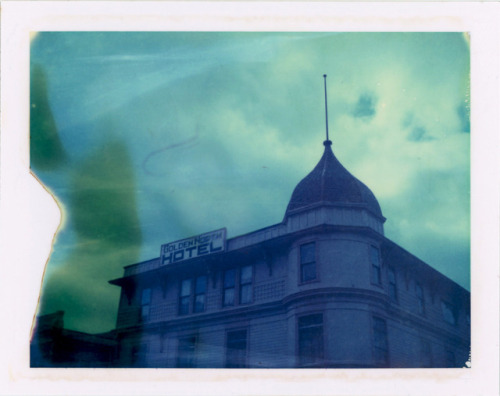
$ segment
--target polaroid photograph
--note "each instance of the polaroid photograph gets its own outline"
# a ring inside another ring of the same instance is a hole
[[[2,18],[2,69],[2,154],[2,211],[13,228],[2,227],[5,259],[18,264],[4,293],[16,330],[6,364],[11,374],[7,389],[20,393],[107,394],[113,383],[125,394],[172,392],[176,394],[312,394],[415,394],[469,394],[475,388],[493,395],[498,386],[498,349],[483,343],[498,339],[498,190],[484,181],[499,179],[494,141],[498,118],[498,97],[484,78],[498,73],[498,38],[487,41],[499,30],[488,18],[489,5],[357,4],[355,12],[343,3],[237,3],[85,3],[32,3],[8,3]]]

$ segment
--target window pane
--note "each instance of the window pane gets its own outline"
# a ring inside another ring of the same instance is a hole
[[[234,288],[229,288],[224,290],[223,305],[226,306],[230,306],[234,305]]]
[[[378,266],[380,261],[379,252],[379,251],[376,247],[372,246],[371,245],[370,252],[371,263]]]
[[[315,243],[314,242],[300,246],[300,258],[301,264],[314,262],[315,260]]]
[[[389,296],[392,300],[396,301],[397,299],[396,277],[394,270],[390,268],[388,271],[389,289]]]
[[[196,283],[195,290],[196,294],[198,294],[205,293],[206,289],[207,277],[205,276],[201,276],[197,278],[196,279]]]
[[[142,294],[141,301],[141,305],[145,305],[150,303],[151,299],[151,289],[149,288],[145,289],[143,289]]]
[[[191,292],[191,280],[189,279],[185,280],[183,280],[181,286],[181,296],[189,296]]]
[[[150,305],[143,305],[141,308],[141,320],[144,321],[148,320],[149,319]]]
[[[379,251],[376,247],[372,246],[370,246],[370,259],[372,266],[372,282],[376,284],[381,284],[381,275],[380,262]]]
[[[374,346],[374,358],[376,363],[387,363],[388,357],[387,333],[385,320],[378,318],[373,318],[373,324],[374,328],[373,334],[374,338],[373,342]]]
[[[314,315],[310,315],[299,318],[298,324],[299,338],[299,356],[301,365],[308,365],[320,362],[323,357],[323,319],[321,314]]]
[[[245,266],[241,268],[240,279],[241,284],[251,283],[252,281],[252,267],[250,264],[249,266]]]
[[[381,282],[381,271],[379,266],[377,265],[372,265],[372,282],[378,284],[382,283]]]
[[[224,288],[228,288],[236,286],[235,285],[235,275],[236,273],[234,269],[232,269],[224,272]]]
[[[241,304],[250,303],[252,302],[252,285],[250,284],[248,285],[242,285],[240,288],[240,302]]]
[[[195,297],[195,302],[194,311],[197,312],[203,312],[205,308],[205,294],[200,294]]]
[[[301,274],[301,278],[302,282],[305,282],[316,279],[316,267],[315,263],[309,263],[307,264],[303,264],[301,268],[302,272]]]
[[[394,270],[393,269],[389,269],[388,272],[388,278],[390,283],[394,284],[396,283],[396,279]]]
[[[312,315],[304,316],[299,318],[299,328],[303,328],[313,326],[322,325],[323,321],[322,314],[314,314],[316,315]]]

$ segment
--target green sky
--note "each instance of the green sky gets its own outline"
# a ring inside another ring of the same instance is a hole
[[[312,169],[321,157],[325,130],[324,121],[323,73],[328,74],[330,135],[337,159],[376,194],[386,218],[385,235],[468,289],[470,282],[470,194],[469,49],[466,35],[456,33],[45,33],[38,33],[31,47],[31,167],[56,196],[67,214],[67,222],[58,235],[44,281],[40,313],[64,309],[66,327],[93,332],[109,330],[115,325],[119,289],[106,281],[121,276],[123,266],[158,256],[161,244],[227,226],[228,238],[281,222],[294,186]]]

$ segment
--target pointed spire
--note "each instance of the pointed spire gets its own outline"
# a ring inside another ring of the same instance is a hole
[[[328,113],[327,96],[327,92],[326,79],[327,75],[325,74],[323,75],[324,79],[324,83],[325,101],[325,107],[326,127],[326,140],[322,143],[326,146],[331,146],[332,142],[329,140],[328,121]]]

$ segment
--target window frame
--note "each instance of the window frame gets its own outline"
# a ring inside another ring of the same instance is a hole
[[[310,241],[306,242],[300,244],[298,250],[299,272],[299,285],[311,283],[319,281],[318,264],[318,257],[317,244],[315,240]],[[313,261],[309,261],[305,262],[303,260],[303,248],[309,246],[312,245],[313,249],[314,256]],[[307,265],[307,267],[312,266],[314,269],[314,278],[304,279],[304,269]]]
[[[373,359],[375,366],[380,366],[382,363],[382,367],[389,367],[389,349],[387,327],[387,323],[386,319],[379,316],[372,316],[372,347]],[[382,346],[378,346],[378,341],[382,341]],[[378,328],[377,323],[384,325]],[[381,359],[377,358],[380,356],[384,357]]]
[[[305,314],[297,316],[296,323],[297,334],[296,341],[296,354],[299,367],[321,367],[325,359],[325,330],[324,326],[325,322],[323,312],[313,312]],[[315,357],[314,355],[310,357],[303,353],[304,350],[311,349],[307,343],[303,345],[303,340],[304,332],[319,329],[319,334],[315,336],[315,342],[318,343],[318,348],[319,352]],[[310,317],[321,317],[321,323],[317,323],[309,325],[301,325],[300,321]]]
[[[390,300],[394,302],[398,302],[398,295],[397,276],[394,267],[388,267],[387,271],[388,287],[388,293]],[[395,279],[391,280],[391,278],[391,273]]]
[[[242,265],[239,269],[238,286],[239,290],[238,291],[238,305],[244,305],[253,303],[254,298],[253,294],[254,274],[254,267],[252,264]],[[250,267],[250,276],[249,281],[244,283],[242,278],[243,274],[243,269]],[[250,286],[250,294],[249,292],[250,297],[249,301],[243,301],[243,288]]]
[[[231,307],[237,305],[236,302],[236,294],[237,272],[236,268],[230,268],[225,270],[224,269],[222,276],[223,278],[221,284],[222,282],[222,307]],[[232,290],[232,294],[233,294],[231,303],[226,303],[226,300],[227,290]],[[231,280],[232,278],[232,282],[233,283],[228,286],[226,284],[226,275],[231,272],[233,273]]]
[[[179,294],[178,310],[178,314],[179,316],[188,315],[190,312],[192,289],[192,278],[187,278],[180,281]],[[183,294],[184,292],[184,284],[185,284],[189,285],[189,289],[187,294]],[[184,302],[187,301],[187,304]],[[186,309],[183,308],[186,307]]]
[[[141,291],[140,312],[140,320],[141,322],[145,322],[149,320],[150,316],[151,305],[152,297],[152,288],[148,287],[144,287]],[[146,302],[145,301],[145,292],[148,292],[149,295]]]
[[[208,277],[205,273],[194,277],[186,278],[181,280],[179,284],[178,303],[178,316],[184,316],[189,314],[193,314],[202,313],[206,311],[206,295],[208,287]],[[204,290],[200,292],[197,288],[198,286],[198,280],[205,277],[204,284]],[[198,310],[197,306],[197,298],[203,295],[203,308]],[[184,291],[183,285],[185,284],[189,285],[189,293],[183,295]]]
[[[197,360],[197,351],[199,342],[199,338],[198,334],[190,334],[188,335],[183,335],[178,337],[177,353],[176,360],[176,368],[196,368]],[[182,342],[186,340],[191,340],[189,339],[194,339],[194,343],[192,343],[192,351],[190,352],[191,356],[189,356],[189,364],[184,364],[184,361],[187,361],[187,358],[185,356],[181,356],[181,350]]]
[[[222,271],[222,289],[221,304],[222,308],[232,307],[251,304],[254,302],[254,289],[255,267],[253,263],[251,264],[246,264],[228,268]],[[242,291],[245,286],[250,286],[250,301],[243,301],[242,296]],[[250,266],[250,277],[248,282],[243,283],[242,280],[243,268],[246,268]],[[227,290],[232,290],[233,296],[232,303],[226,303]],[[226,274],[231,272],[235,275],[231,278],[234,283],[227,285],[226,279]]]
[[[369,251],[370,271],[370,276],[371,284],[379,286],[382,286],[382,264],[380,248],[374,245],[370,245]],[[374,263],[373,256],[374,251],[377,255],[377,261]]]
[[[192,288],[192,292],[194,296],[194,298],[192,310],[193,313],[200,313],[205,312],[206,306],[206,293],[208,286],[208,277],[205,275],[201,275],[194,278],[193,279],[194,287]],[[199,283],[198,283],[200,279],[201,279],[204,278],[203,285],[203,290],[201,291],[198,290]],[[202,307],[200,310],[198,307],[198,297],[203,297]]]

